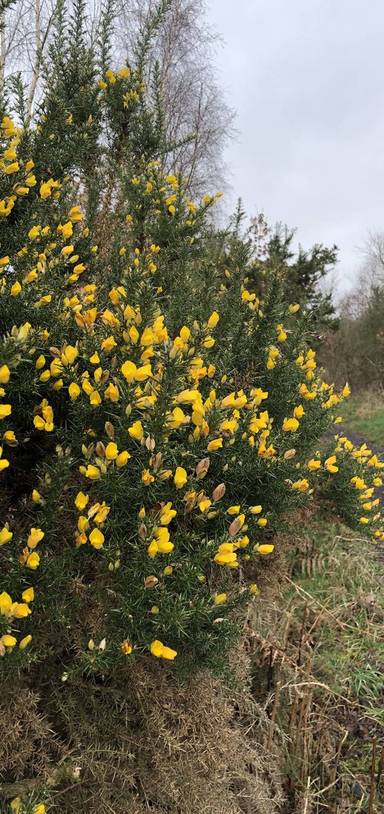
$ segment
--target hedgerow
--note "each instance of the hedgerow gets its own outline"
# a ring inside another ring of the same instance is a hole
[[[340,404],[349,394],[348,384],[339,392],[324,381],[317,365],[308,302],[290,302],[287,293],[288,264],[260,257],[253,235],[240,236],[237,224],[217,232],[210,214],[219,195],[208,195],[200,202],[189,200],[186,180],[167,172],[160,116],[139,64],[89,73],[79,112],[76,94],[60,105],[60,87],[47,91],[35,122],[20,122],[5,112],[1,122],[0,196],[0,289],[1,549],[0,633],[1,669],[15,676],[38,662],[62,664],[62,677],[107,675],[133,659],[170,660],[183,675],[197,668],[221,669],[242,623],[244,607],[258,596],[257,575],[261,560],[273,562],[275,534],[293,511],[325,493],[356,526],[363,525],[373,539],[384,539],[375,491],[383,464],[365,450],[356,452],[345,438],[337,438],[335,450],[320,454],[320,439],[339,418]]]

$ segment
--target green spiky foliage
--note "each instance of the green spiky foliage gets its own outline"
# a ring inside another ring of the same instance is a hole
[[[317,450],[320,437],[331,424],[347,391],[339,393],[323,381],[310,342],[313,331],[304,306],[288,297],[290,268],[287,262],[260,262],[252,236],[242,237],[240,209],[227,230],[216,233],[208,216],[217,196],[190,201],[184,179],[164,174],[161,158],[167,148],[160,125],[159,102],[142,78],[149,28],[143,34],[135,64],[98,75],[95,46],[86,39],[85,8],[80,1],[76,15],[63,4],[57,11],[57,42],[51,49],[46,91],[36,122],[24,128],[5,115],[1,123],[0,206],[1,272],[0,319],[1,518],[0,531],[3,589],[0,597],[2,669],[17,672],[36,662],[61,664],[65,678],[78,674],[99,680],[134,658],[172,661],[183,674],[197,667],[222,668],[241,622],[243,606],[257,593],[255,578],[274,550],[274,537],[290,512],[310,501],[319,481],[330,483],[339,470],[332,454],[325,459]],[[358,517],[361,505],[349,471],[341,492],[353,495]],[[379,461],[367,461],[366,487],[370,489]],[[367,519],[371,534],[382,534],[378,512]],[[166,12],[168,3],[161,3],[153,19]],[[108,31],[104,35],[104,56],[107,52]]]

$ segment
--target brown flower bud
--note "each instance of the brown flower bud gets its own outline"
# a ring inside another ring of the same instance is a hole
[[[103,443],[104,442],[98,441],[96,444],[95,450],[98,457],[103,458],[105,458],[105,447]]]
[[[229,535],[233,537],[234,536],[239,532],[243,525],[243,523],[240,517],[236,517],[232,522],[229,527],[228,531]]]
[[[155,448],[155,441],[153,437],[149,435],[145,440],[145,445],[148,450],[152,452]]]
[[[222,483],[217,486],[214,489],[212,493],[212,500],[217,501],[221,500],[225,493],[226,489],[226,487],[224,483]]]
[[[115,433],[114,428],[111,422],[107,421],[105,423],[105,431],[108,437],[112,440],[114,439]]]
[[[201,479],[205,477],[209,469],[210,465],[210,461],[209,457],[207,457],[201,460],[197,465],[195,470],[197,478]]]

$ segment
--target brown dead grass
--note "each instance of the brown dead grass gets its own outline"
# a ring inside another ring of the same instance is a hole
[[[10,783],[21,778],[37,778],[37,788],[43,788],[57,763],[71,765],[79,779],[69,781],[67,776],[52,792],[52,801],[63,814],[142,814],[149,811],[158,814],[276,814],[282,798],[279,774],[262,747],[265,718],[264,712],[253,700],[249,687],[230,691],[219,681],[206,674],[198,674],[187,684],[179,686],[170,670],[149,661],[144,664],[135,664],[105,685],[84,680],[66,684],[51,679],[48,685],[42,681],[40,703],[37,694],[25,696],[29,707],[20,713],[19,693],[8,688],[1,710],[1,742],[6,751],[2,761],[4,782]],[[248,658],[243,644],[233,657],[241,684],[248,672]]]

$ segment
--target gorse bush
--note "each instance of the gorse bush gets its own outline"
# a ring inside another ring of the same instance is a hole
[[[328,456],[319,453],[319,440],[336,419],[349,387],[339,392],[322,380],[311,345],[311,326],[305,302],[288,301],[286,264],[259,259],[253,235],[240,236],[238,222],[224,232],[216,232],[209,214],[218,195],[208,195],[200,202],[189,200],[184,180],[166,173],[159,104],[155,93],[144,85],[141,62],[98,74],[94,64],[70,53],[47,90],[35,120],[30,124],[4,113],[1,123],[0,196],[0,293],[1,545],[2,589],[0,607],[2,669],[15,674],[39,661],[61,663],[64,680],[76,675],[104,675],[131,659],[152,658],[174,662],[179,670],[225,666],[225,655],[241,625],[241,607],[256,597],[259,562],[273,555],[275,533],[293,510],[303,505],[318,491],[347,509],[350,523],[363,524],[374,539],[384,539],[375,492],[382,463],[365,450],[351,450],[342,438]]]

